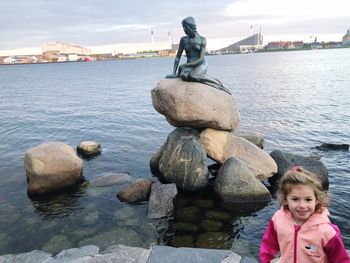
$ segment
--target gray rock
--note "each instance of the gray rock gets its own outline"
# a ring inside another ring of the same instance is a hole
[[[164,150],[164,144],[151,159],[150,162],[150,168],[153,175],[158,176],[160,175],[159,166],[159,162],[162,156],[162,154]]]
[[[317,146],[314,148],[321,150],[335,150],[348,151],[349,149],[349,144],[337,144],[327,143],[323,143],[319,146]]]
[[[88,245],[78,248],[73,248],[65,250],[62,251],[53,258],[50,262],[51,263],[63,263],[71,261],[78,259],[82,257],[91,256],[93,256],[99,253],[99,248],[96,246],[92,245]]]
[[[259,262],[254,259],[249,257],[248,257],[244,257],[240,263],[257,263]]]
[[[174,200],[178,192],[175,184],[162,184],[154,183],[151,187],[151,191],[149,200],[148,205],[148,217],[152,219],[158,219],[169,216],[173,213],[174,209]]]
[[[233,252],[223,260],[222,259],[221,263],[240,263],[241,261],[241,256],[240,256],[237,254]],[[248,263],[247,261],[246,263]]]
[[[215,129],[224,130],[232,130],[239,125],[240,117],[236,101],[233,96],[204,84],[192,82],[183,81],[180,79],[163,79],[158,84],[151,92],[152,96],[152,102],[155,109],[160,113],[164,115],[169,123],[176,127],[181,127],[204,128],[210,127]]]
[[[9,254],[1,256],[0,257],[0,263],[35,263],[50,262],[51,256],[51,254],[41,251],[37,250],[33,250],[33,251],[27,253],[15,254]]]
[[[207,186],[208,180],[207,158],[206,153],[200,141],[198,132],[196,130],[189,128],[177,128],[171,133],[169,135],[165,144],[163,152],[159,162],[159,168],[162,178],[169,183],[175,183],[178,188],[187,191],[195,191],[200,190]]]
[[[313,158],[300,156],[287,153],[283,152],[279,150],[276,150],[270,153],[271,156],[275,161],[278,167],[277,178],[283,176],[291,167],[296,166],[301,166],[307,170],[316,174],[321,182],[324,189],[328,189],[329,186],[328,173],[327,169],[324,164],[320,161]]]
[[[90,181],[90,185],[96,187],[106,187],[114,185],[123,184],[128,182],[132,179],[130,175],[123,173],[111,173],[113,174],[108,174],[94,179]]]
[[[271,200],[271,196],[268,190],[260,181],[256,179],[254,174],[248,169],[244,163],[233,157],[229,157],[220,168],[214,183],[214,190],[217,195],[226,203],[232,204],[243,203],[255,203],[268,202]]]
[[[76,154],[72,147],[62,142],[49,142],[51,143],[42,144],[30,149],[26,152],[24,161],[28,185],[28,194],[42,194],[56,191],[68,188],[82,179],[83,167],[83,162]]]
[[[73,246],[72,245],[67,236],[59,233],[59,234],[52,236],[50,240],[42,247],[42,250],[52,253],[57,253],[57,252],[62,250],[63,249],[68,249]]]
[[[126,202],[130,202],[128,203],[143,201],[148,200],[151,188],[151,185],[155,182],[147,179],[139,178],[122,189],[117,195],[117,196],[121,201]]]
[[[229,250],[206,249],[190,248],[176,248],[164,246],[153,246],[149,257],[146,263],[173,263],[177,262],[190,263],[216,263],[220,262],[225,258],[233,252]]]
[[[237,136],[245,139],[252,143],[258,147],[262,149],[263,149],[264,145],[264,138],[260,134],[253,132],[249,131],[235,130],[234,132],[235,136]]]

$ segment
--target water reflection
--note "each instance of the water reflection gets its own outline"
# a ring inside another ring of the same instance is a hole
[[[81,197],[86,196],[87,184],[81,183],[72,188],[63,192],[54,193],[46,195],[32,196],[28,196],[30,201],[34,207],[34,211],[43,219],[50,219],[63,218],[72,214],[79,210],[84,209],[84,204],[81,200]]]

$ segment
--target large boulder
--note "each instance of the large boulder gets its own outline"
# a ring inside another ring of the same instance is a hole
[[[230,157],[234,157],[242,161],[253,173],[257,179],[261,181],[274,175],[277,171],[277,165],[270,155],[255,145],[244,139],[234,135],[232,132],[222,131],[211,129],[209,128],[202,131],[200,135],[202,144],[204,147],[209,157],[218,162],[223,163]]]
[[[238,126],[240,118],[236,101],[232,95],[201,83],[183,81],[179,78],[177,79],[164,79],[159,82],[156,88],[151,91],[152,97],[152,102],[155,109],[160,113],[165,116],[168,122],[172,125],[176,127],[206,128],[209,127],[221,130],[233,130]]]
[[[161,178],[170,183],[175,183],[178,188],[187,191],[193,191],[200,190],[207,186],[208,178],[207,157],[204,149],[200,142],[199,134],[196,130],[189,128],[177,128],[171,133],[170,133],[164,146],[164,150],[159,161],[159,169]]]
[[[234,133],[234,135],[245,139],[252,143],[258,147],[262,149],[263,149],[264,145],[264,139],[262,135],[251,131],[237,130],[235,130]]]
[[[274,159],[277,164],[278,168],[278,172],[277,173],[276,178],[279,178],[285,174],[291,167],[296,166],[301,166],[307,170],[316,174],[321,182],[323,188],[327,190],[329,186],[328,171],[324,164],[320,161],[310,157],[305,157],[288,153],[283,152],[279,150],[275,150],[269,154]]]
[[[267,202],[271,200],[271,196],[268,190],[260,181],[255,178],[255,176],[247,167],[243,162],[233,157],[229,157],[224,163],[219,170],[216,178],[214,184],[214,190],[217,195],[226,203],[234,204],[247,203],[256,203]]]
[[[28,186],[28,194],[42,194],[61,190],[70,187],[82,179],[83,167],[83,162],[76,154],[74,150],[71,146],[61,142],[49,142],[51,143],[42,144],[28,150],[25,155],[24,162]]]

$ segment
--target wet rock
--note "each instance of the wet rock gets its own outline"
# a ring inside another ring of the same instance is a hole
[[[187,222],[176,222],[171,225],[171,229],[176,231],[185,232],[197,232],[198,230],[198,226],[195,225]]]
[[[223,232],[207,232],[197,236],[195,243],[196,247],[199,248],[221,249],[227,249],[231,248],[232,244],[232,242],[231,237],[227,234]]]
[[[121,201],[130,203],[148,200],[150,193],[151,189],[151,185],[155,182],[154,181],[146,179],[140,178],[133,182],[132,182],[121,190],[117,195],[117,196]]]
[[[138,218],[137,217],[135,210],[131,207],[128,206],[118,210],[114,213],[113,221],[117,223],[118,225],[123,226],[130,226],[137,225],[140,223],[140,219]]]
[[[165,144],[163,152],[159,162],[159,168],[162,178],[169,183],[175,183],[178,188],[187,191],[195,191],[200,190],[206,187],[208,182],[208,178],[207,157],[205,151],[201,145],[198,133],[196,130],[188,128],[177,128],[171,133],[169,135]]]
[[[231,95],[204,84],[192,82],[183,81],[180,79],[163,79],[158,84],[151,92],[152,96],[152,102],[154,107],[159,113],[164,115],[169,123],[176,127],[208,128],[209,127],[221,130],[233,130],[238,126],[240,119],[237,104],[235,98]]]
[[[150,249],[147,249],[139,247],[134,247],[122,245],[116,245],[109,247],[100,254],[96,259],[96,261],[92,261],[88,263],[92,263],[109,262],[118,263],[146,263],[147,260],[151,251]]]
[[[31,149],[26,152],[24,161],[28,185],[28,194],[43,194],[58,191],[70,187],[82,179],[83,167],[83,162],[75,153],[74,149],[70,146],[61,142],[49,142],[51,143],[42,144]]]
[[[231,216],[228,213],[219,211],[208,210],[205,214],[205,218],[215,220],[224,221],[222,222],[231,220]]]
[[[150,168],[153,175],[158,176],[160,175],[159,164],[160,160],[162,156],[162,154],[164,150],[164,144],[152,158],[151,157],[150,164]]]
[[[206,232],[213,232],[218,231],[223,227],[223,223],[219,221],[207,220],[206,219],[201,221],[199,227]]]
[[[177,189],[175,184],[162,184],[154,183],[151,187],[151,191],[149,200],[148,205],[148,218],[154,219],[158,219],[169,216],[173,213],[174,209],[174,200],[177,194]]]
[[[83,156],[89,157],[94,156],[101,154],[101,146],[99,143],[92,141],[81,141],[77,147],[77,153]]]
[[[277,164],[278,170],[276,177],[271,179],[279,178],[285,174],[289,170],[294,166],[302,166],[307,170],[316,174],[321,182],[324,189],[328,189],[329,185],[328,174],[327,168],[325,166],[322,162],[309,157],[305,157],[297,155],[286,153],[279,150],[275,150],[270,154]]]
[[[54,235],[42,248],[43,251],[49,252],[54,254],[62,250],[63,249],[68,249],[72,247],[72,244],[66,235],[60,234],[56,234],[58,235]]]
[[[254,175],[246,166],[243,162],[233,157],[229,157],[220,168],[214,183],[214,190],[217,195],[226,203],[234,204],[241,203],[259,203],[263,202],[266,203],[271,200],[271,196],[268,190],[260,181],[256,179]]]
[[[199,208],[194,206],[190,206],[192,207],[187,207],[181,208],[176,210],[175,216],[176,220],[186,222],[194,223],[199,220],[200,214],[201,212]]]
[[[107,174],[103,176],[96,178],[95,178],[90,181],[90,185],[96,187],[107,187],[109,186],[123,184],[131,181],[131,176],[125,173],[110,173],[112,174]]]
[[[214,208],[215,206],[215,202],[213,200],[205,199],[197,199],[193,201],[193,204],[200,208],[209,209]]]
[[[89,213],[87,215],[83,217],[83,222],[90,225],[91,224],[97,223],[100,217],[99,216],[99,212],[97,211]]]
[[[140,237],[137,232],[130,228],[126,228],[118,227],[117,228],[103,232],[101,232],[94,236],[80,241],[78,246],[92,245],[90,244],[98,246],[101,250],[103,250],[112,245],[116,245],[121,244],[133,246],[142,246],[143,243]]]
[[[177,236],[173,236],[170,242],[172,247],[194,247],[194,237],[192,236],[187,236],[189,235],[184,236],[176,235]]]

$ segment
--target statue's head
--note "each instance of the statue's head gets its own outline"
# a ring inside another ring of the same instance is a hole
[[[194,31],[196,31],[196,23],[194,18],[192,17],[188,17],[182,20],[182,25],[185,27],[186,26],[193,30]]]

